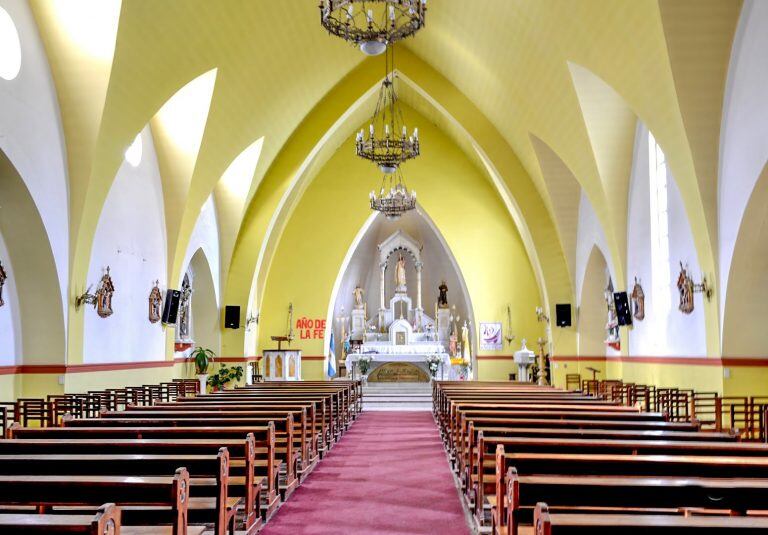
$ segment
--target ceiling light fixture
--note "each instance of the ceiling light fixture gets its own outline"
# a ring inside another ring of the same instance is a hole
[[[371,161],[378,165],[381,171],[386,174],[392,174],[404,162],[420,155],[420,146],[418,128],[414,128],[412,134],[408,133],[399,104],[395,88],[396,74],[394,70],[394,61],[393,48],[389,46],[385,70],[385,77],[381,86],[375,111],[367,132],[362,128],[356,136],[356,154],[360,157]]]
[[[321,24],[329,33],[337,36],[359,47],[364,54],[372,56],[379,55],[386,51],[387,46],[399,40],[412,36],[425,25],[426,0],[321,0],[320,4]]]
[[[370,206],[372,210],[383,213],[387,219],[392,220],[398,219],[407,212],[415,209],[417,196],[414,190],[409,191],[406,185],[399,167],[394,173],[383,175],[381,187],[378,197],[374,191],[369,193]]]

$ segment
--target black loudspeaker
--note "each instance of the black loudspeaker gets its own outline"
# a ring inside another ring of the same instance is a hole
[[[632,325],[632,314],[629,305],[627,292],[616,292],[614,295],[614,300],[618,322],[619,326]]]
[[[177,290],[168,289],[166,294],[162,317],[162,324],[175,324],[177,320],[181,292]]]
[[[236,329],[240,328],[240,306],[232,305],[226,305],[225,308],[225,328]]]
[[[564,304],[556,304],[556,325],[559,327],[566,327],[571,326],[571,306],[568,302]]]

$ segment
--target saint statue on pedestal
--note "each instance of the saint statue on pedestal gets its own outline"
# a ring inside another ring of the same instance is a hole
[[[446,282],[442,281],[439,287],[438,306],[440,308],[449,308],[447,294],[448,288]]]
[[[469,331],[466,319],[462,327],[462,357],[465,362],[470,362],[470,352]]]
[[[395,269],[395,279],[396,291],[405,291],[407,286],[406,279],[405,260],[402,254],[400,254]]]
[[[353,291],[354,301],[354,308],[359,310],[364,308],[363,298],[364,292],[362,288],[358,284]]]

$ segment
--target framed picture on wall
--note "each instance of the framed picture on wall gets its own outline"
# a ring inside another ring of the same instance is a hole
[[[502,322],[480,322],[480,350],[489,351],[503,350]]]

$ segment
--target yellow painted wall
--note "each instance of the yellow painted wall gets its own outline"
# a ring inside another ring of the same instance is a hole
[[[7,375],[0,375],[0,401],[13,401],[19,396],[21,389],[21,375],[9,374]]]
[[[621,364],[623,372],[621,376],[625,382],[654,385],[658,387],[675,387],[683,389],[692,389],[702,392],[723,392],[722,369],[719,365],[704,366],[700,365],[637,363],[629,362],[630,356]]]
[[[590,360],[584,359],[579,360],[551,362],[551,372],[553,385],[558,387],[565,388],[566,384],[566,374],[579,374],[582,380],[592,378],[592,372],[586,369],[591,367],[599,370],[598,378],[606,378],[606,362],[602,359]]]
[[[20,383],[22,388],[18,391],[19,397],[30,398],[43,398],[53,394],[60,394],[64,393],[64,386],[59,383],[60,374],[22,374]]]
[[[420,158],[403,166],[407,184],[417,191],[420,205],[439,229],[457,261],[471,297],[475,322],[504,320],[507,303],[512,306],[512,326],[518,342],[523,338],[533,341],[543,334],[543,324],[537,323],[534,308],[541,304],[538,288],[527,256],[516,228],[486,175],[468,160],[460,149],[423,117],[406,107],[406,122],[419,126],[424,150]],[[286,333],[288,303],[294,304],[294,318],[326,319],[333,286],[344,258],[354,238],[370,213],[367,199],[369,190],[380,187],[380,174],[371,164],[357,158],[351,150],[353,140],[348,138],[318,174],[297,206],[282,236],[269,271],[261,308],[258,350],[274,347],[269,336]],[[506,364],[496,361],[480,362],[480,379],[506,378]],[[291,347],[301,349],[305,355],[318,356],[323,354],[323,338],[296,339]],[[310,370],[315,364],[304,366],[305,378],[311,378]],[[510,349],[506,348],[498,354],[510,354]],[[318,376],[323,375],[320,362]]]
[[[768,367],[726,366],[731,376],[727,378],[723,376],[723,388],[725,396],[768,396]]]

